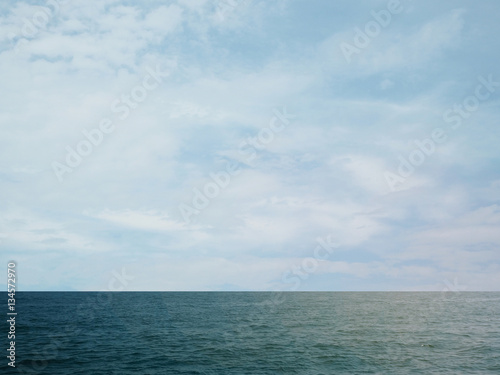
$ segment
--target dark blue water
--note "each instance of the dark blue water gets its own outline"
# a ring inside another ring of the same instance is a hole
[[[382,292],[356,293],[197,293],[124,293],[22,292],[17,294],[16,370],[9,368],[5,356],[1,367],[5,373],[52,374],[253,374],[500,374],[500,293],[386,293]],[[4,323],[3,341],[6,350],[8,324]],[[6,317],[7,307],[2,301],[2,314]]]

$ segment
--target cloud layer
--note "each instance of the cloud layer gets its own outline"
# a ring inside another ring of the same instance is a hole
[[[475,8],[468,2],[363,1],[359,3],[319,1],[164,1],[138,2],[107,0],[89,6],[85,1],[58,1],[37,5],[20,1],[0,6],[0,86],[3,91],[0,118],[0,260],[17,260],[21,290],[104,290],[113,271],[125,269],[135,278],[126,287],[131,290],[491,290],[500,290],[500,219],[499,86],[497,2],[490,0]],[[315,248],[328,237],[337,245],[323,261],[315,258]],[[341,46],[348,44],[357,50],[347,57]],[[442,134],[439,143],[432,137],[437,128]],[[487,96],[476,97],[478,84]]]

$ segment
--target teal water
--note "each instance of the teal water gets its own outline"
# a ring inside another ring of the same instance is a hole
[[[7,368],[7,359],[1,364],[6,373],[60,374],[311,374],[500,374],[500,293],[462,292],[458,293],[340,292],[325,293],[179,292],[152,293],[22,292],[17,294],[16,369]]]

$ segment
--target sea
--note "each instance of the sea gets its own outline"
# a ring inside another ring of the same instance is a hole
[[[10,361],[4,354],[0,372],[7,374],[91,375],[96,374],[136,375],[141,374],[232,374],[236,375],[289,374],[500,374],[500,293],[494,292],[101,292],[20,292],[16,293],[15,368],[6,364]],[[4,323],[4,352],[8,354],[10,342],[7,338],[10,323]],[[7,321],[7,295],[1,304]]]

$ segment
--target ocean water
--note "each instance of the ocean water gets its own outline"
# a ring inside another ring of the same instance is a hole
[[[16,369],[9,368],[5,356],[1,367],[4,373],[48,374],[52,375],[113,374],[326,374],[500,374],[500,293],[459,292],[437,293],[363,292],[295,292],[287,293],[235,292],[139,292],[107,293],[73,292],[17,292]],[[5,324],[4,344],[8,349],[6,335],[9,325]],[[7,311],[5,294],[3,311]]]

